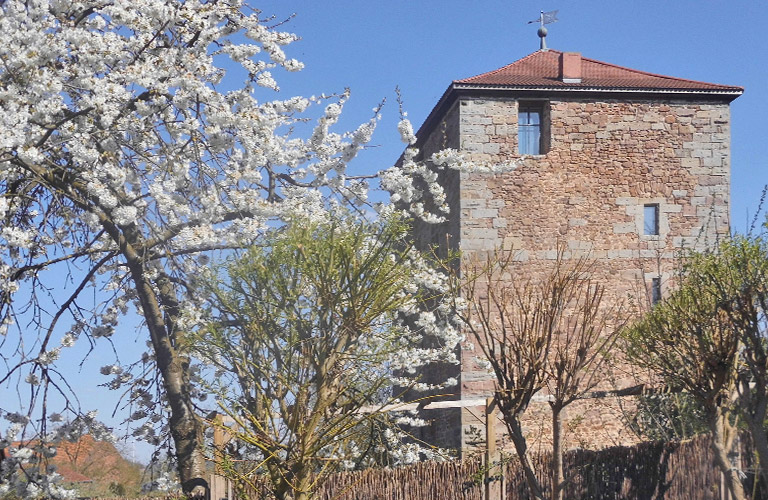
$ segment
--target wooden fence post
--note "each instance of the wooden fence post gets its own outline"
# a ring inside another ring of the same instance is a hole
[[[214,426],[214,442],[213,446],[214,462],[214,471],[211,477],[210,486],[211,500],[231,499],[231,485],[229,480],[224,477],[221,462],[223,458],[224,448],[227,441],[225,432],[223,428],[224,420],[222,414],[218,414],[213,418]]]
[[[496,422],[495,413],[496,406],[494,397],[488,397],[486,401],[485,409],[486,451],[485,455],[484,492],[486,500],[500,499],[503,500],[503,480],[498,479],[494,476],[502,477],[502,466],[499,462],[498,469],[493,464],[500,461],[496,445],[496,431],[495,426]],[[492,474],[495,470],[499,474]]]

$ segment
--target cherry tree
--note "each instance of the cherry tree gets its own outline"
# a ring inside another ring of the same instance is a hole
[[[83,413],[55,360],[78,343],[112,343],[124,315],[135,309],[143,321],[149,350],[136,362],[103,366],[110,388],[125,390],[139,425],[134,434],[155,443],[170,435],[184,492],[202,495],[204,488],[203,421],[198,417],[202,395],[195,381],[201,372],[187,349],[187,334],[200,318],[196,292],[189,278],[214,253],[257,243],[265,230],[293,216],[322,218],[329,203],[366,204],[370,176],[351,176],[346,167],[372,137],[380,110],[351,133],[333,132],[349,93],[328,96],[273,99],[279,73],[303,68],[283,50],[298,38],[241,0],[138,0],[134,1],[0,0],[0,334],[0,354],[8,372],[0,374],[0,384],[20,383],[29,399],[22,411],[1,407],[4,417],[14,424],[0,446],[6,445],[25,424],[35,423],[37,436],[46,436],[49,421],[61,420],[63,412]],[[380,184],[394,193],[394,199],[426,219],[422,197],[429,197],[429,206],[443,207],[445,199],[432,170],[415,162],[411,150],[400,167],[379,174]],[[51,392],[63,395],[63,409],[54,413],[45,402]],[[411,125],[404,119],[398,127],[406,143],[414,140]],[[461,162],[450,152],[439,159],[442,164]],[[168,434],[162,431],[167,413]]]

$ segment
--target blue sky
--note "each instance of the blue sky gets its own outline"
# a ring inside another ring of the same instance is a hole
[[[742,233],[748,225],[748,215],[756,211],[763,186],[768,184],[768,143],[764,121],[768,116],[768,38],[762,31],[768,24],[768,3],[760,0],[741,0],[547,1],[453,0],[385,1],[337,0],[333,2],[303,1],[272,2],[260,6],[264,14],[273,13],[277,22],[295,13],[295,17],[282,28],[298,33],[303,39],[287,49],[288,54],[306,63],[305,71],[279,79],[282,94],[319,94],[352,89],[352,97],[345,110],[342,127],[351,128],[370,117],[370,111],[383,97],[388,99],[385,116],[372,142],[381,146],[362,154],[355,166],[364,170],[384,168],[396,160],[402,149],[394,127],[398,116],[393,89],[400,86],[410,119],[419,127],[452,80],[468,77],[504,66],[538,49],[537,25],[526,22],[538,18],[539,11],[559,10],[558,22],[549,25],[548,46],[554,49],[581,52],[583,56],[644,71],[709,82],[743,86],[746,92],[732,104],[732,228]]]
[[[302,40],[286,48],[288,55],[305,62],[305,70],[295,74],[275,74],[282,89],[274,98],[340,92],[350,86],[352,93],[338,130],[348,130],[369,119],[373,108],[385,97],[384,117],[372,142],[376,147],[362,153],[353,166],[367,173],[391,166],[403,150],[395,127],[399,116],[393,88],[401,87],[406,109],[415,127],[419,126],[451,82],[498,68],[538,50],[537,25],[526,22],[538,18],[539,11],[559,10],[559,22],[549,25],[548,45],[557,50],[582,52],[583,56],[649,72],[745,87],[745,94],[732,103],[732,228],[743,233],[750,215],[756,211],[762,188],[768,183],[768,145],[764,121],[768,118],[768,36],[761,30],[768,25],[768,3],[761,0],[620,0],[608,1],[586,0],[553,2],[482,0],[392,0],[280,1],[257,5],[265,14],[275,14],[275,23],[296,14],[282,29],[299,34]],[[81,370],[83,380],[77,385],[85,407],[100,405],[100,417],[109,422],[116,395],[94,386],[108,379],[94,374],[100,366],[113,360],[108,352],[106,359],[94,353]],[[115,339],[121,352],[142,351],[145,335],[124,323]],[[148,447],[139,446],[138,458],[148,459]]]

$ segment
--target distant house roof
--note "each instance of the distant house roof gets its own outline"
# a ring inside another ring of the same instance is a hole
[[[92,479],[82,474],[67,467],[60,467],[56,470],[62,477],[63,482],[76,483],[82,483],[93,482]]]
[[[739,93],[744,92],[742,87],[709,83],[655,74],[627,68],[604,62],[578,56],[581,63],[581,82],[563,82],[561,60],[563,52],[551,50],[540,50],[499,69],[468,78],[454,81],[457,86],[528,88],[576,89],[635,90],[670,90]]]

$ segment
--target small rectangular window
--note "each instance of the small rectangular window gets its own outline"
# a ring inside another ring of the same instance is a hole
[[[529,104],[521,104],[518,113],[518,149],[520,154],[527,155],[537,155],[546,153],[543,142],[543,134],[546,130],[546,124],[544,118],[543,106],[539,103],[533,103]]]
[[[659,235],[659,204],[646,204],[644,207],[644,235]]]
[[[657,277],[656,278],[652,278],[651,283],[651,302],[653,306],[660,302],[662,298],[661,287],[661,278]]]

